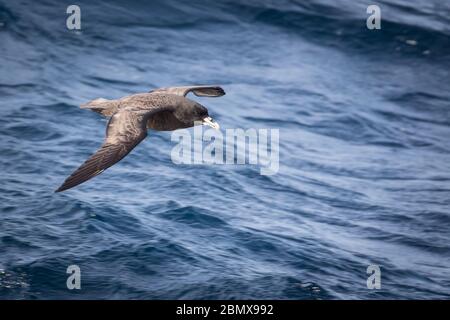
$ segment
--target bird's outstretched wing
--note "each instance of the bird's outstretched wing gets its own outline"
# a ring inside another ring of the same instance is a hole
[[[116,112],[108,123],[105,142],[100,149],[87,160],[70,176],[63,183],[55,192],[60,192],[78,185],[96,176],[122,159],[137,145],[147,136],[146,125],[147,121],[144,115],[131,111],[124,110]]]
[[[171,87],[161,88],[150,91],[150,93],[164,92],[167,93],[174,94],[182,96],[186,96],[189,92],[193,92],[196,96],[213,97],[219,97],[225,95],[225,91],[219,86],[202,85],[200,86],[189,86]]]

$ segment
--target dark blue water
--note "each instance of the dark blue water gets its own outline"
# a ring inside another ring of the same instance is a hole
[[[450,5],[449,1],[375,1],[382,9],[382,30],[369,31],[366,27],[367,1],[153,1],[75,1],[81,8],[82,31],[69,31],[66,27],[66,1],[0,1],[0,299],[70,299],[74,298],[125,299],[267,299],[422,299],[450,297]],[[94,113],[77,106],[96,97],[115,98],[159,87],[192,83],[222,84],[228,95],[218,99],[195,98],[207,107],[223,128],[271,128],[280,129],[280,171],[273,176],[262,176],[255,165],[175,165],[169,156],[174,144],[170,132],[152,132],[126,159],[89,182],[61,194],[52,193],[70,173],[101,145],[107,120]],[[381,290],[366,289],[366,267],[371,264],[381,265]],[[74,263],[81,268],[81,291],[66,289],[66,268]]]

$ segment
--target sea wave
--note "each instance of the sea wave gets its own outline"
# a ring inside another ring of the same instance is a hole
[[[0,1],[0,94],[2,101],[0,124],[1,213],[0,226],[0,299],[363,299],[448,298],[450,249],[449,244],[450,119],[448,90],[450,57],[450,4],[437,1],[378,1],[382,11],[382,30],[367,30],[365,1],[231,1],[98,1],[78,1],[82,14],[82,30],[73,32],[66,28],[66,4],[48,0],[11,2]],[[174,165],[169,156],[174,145],[168,132],[149,132],[149,137],[121,162],[89,182],[65,193],[53,194],[57,186],[101,144],[107,120],[77,106],[98,97],[112,99],[162,86],[212,82],[223,85],[227,94],[219,99],[197,98],[224,128],[274,128],[280,131],[280,170],[274,176],[261,176],[258,165]],[[367,290],[367,267],[372,264],[382,266],[382,290]],[[66,289],[68,265],[79,264],[82,274],[82,291]]]

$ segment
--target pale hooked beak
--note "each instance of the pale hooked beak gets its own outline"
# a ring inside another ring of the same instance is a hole
[[[206,117],[202,120],[202,124],[205,125],[209,126],[217,130],[219,130],[220,127],[218,123],[214,121],[211,117]]]

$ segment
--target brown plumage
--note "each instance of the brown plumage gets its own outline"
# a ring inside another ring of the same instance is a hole
[[[157,89],[150,92],[132,95],[116,100],[96,99],[80,107],[91,110],[106,116],[112,116],[107,125],[106,138],[102,146],[71,175],[65,181],[55,192],[59,192],[69,189],[82,183],[101,173],[122,159],[147,136],[147,128],[163,131],[192,127],[197,121],[218,129],[218,125],[209,117],[207,109],[201,105],[184,97],[191,91],[198,96],[204,96],[215,97],[225,95],[223,89],[217,86],[187,86],[183,87],[174,87]]]

